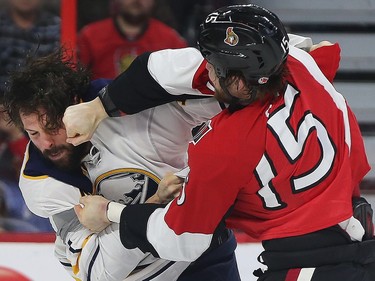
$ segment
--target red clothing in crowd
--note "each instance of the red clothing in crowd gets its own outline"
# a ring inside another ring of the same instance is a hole
[[[92,79],[103,78],[114,78],[127,69],[136,56],[145,52],[171,48],[171,49],[186,47],[187,43],[175,30],[158,20],[154,19],[150,19],[149,24],[141,35],[132,39],[125,36],[120,30],[113,18],[109,18],[96,22],[92,23],[84,27],[81,31],[78,40],[78,54],[79,60],[90,68],[93,75]]]

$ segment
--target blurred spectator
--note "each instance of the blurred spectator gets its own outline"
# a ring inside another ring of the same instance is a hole
[[[112,0],[112,6],[113,16],[109,18],[91,23],[81,29],[78,40],[78,57],[80,61],[91,69],[93,79],[100,78],[114,78],[127,68],[137,55],[147,51],[154,51],[169,48],[179,48],[188,46],[186,41],[171,27],[152,17],[155,6],[155,0]]]
[[[19,67],[22,67],[28,55],[44,56],[54,51],[60,44],[60,18],[55,14],[50,12],[51,6],[48,11],[45,4],[50,4],[48,0],[5,0],[1,1],[0,16],[0,106],[1,108],[1,98],[4,93],[9,73]],[[0,221],[0,227],[8,231],[52,231],[47,220],[39,220],[39,218],[29,212],[23,200],[17,185],[21,163],[28,139],[21,130],[11,125],[8,125],[0,109],[0,182],[4,204],[1,208],[6,211]]]
[[[116,4],[114,0],[102,1],[104,0],[78,0],[77,3],[77,8],[78,16],[77,21],[78,30],[90,23],[104,19],[109,17],[115,13]],[[157,19],[175,29],[176,29],[177,25],[177,20],[169,2],[172,0],[155,0],[152,16]]]
[[[2,2],[0,14],[0,97],[3,95],[8,77],[9,73],[15,69],[23,65],[27,55],[31,54],[39,56],[44,56],[52,51],[59,46],[60,30],[60,18],[44,10],[44,0],[7,0]],[[4,120],[4,116],[0,112],[0,179],[4,179],[18,181],[18,174],[25,149],[28,140],[23,133],[17,128],[13,126],[8,126]]]
[[[3,94],[5,83],[8,77],[8,73],[17,67],[22,66],[26,56],[31,53],[40,56],[44,56],[54,50],[60,44],[60,18],[45,10],[43,5],[45,0],[6,0],[4,6],[5,6],[0,13],[0,93]]]
[[[48,220],[38,217],[30,212],[26,206],[20,193],[18,186],[13,186],[4,182],[0,181],[0,232],[51,232],[52,229]]]
[[[20,219],[16,219],[7,217],[0,217],[0,233],[3,232],[31,232],[35,233],[37,232],[41,232],[41,230],[36,227],[32,224],[26,221]]]
[[[54,50],[60,43],[60,18],[45,10],[44,9],[45,0],[4,0],[2,4],[0,12],[0,103],[6,86],[6,82],[10,72],[23,65],[27,56],[31,54],[39,56],[44,56]],[[17,128],[13,126],[8,126],[4,120],[4,116],[0,112],[0,179],[12,180],[18,183],[18,174],[25,149],[28,140],[23,133]]]
[[[170,7],[176,19],[176,28],[179,33],[187,40],[189,46],[196,46],[197,39],[197,35],[199,30],[199,26],[203,21],[207,15],[218,8],[229,5],[236,4],[244,4],[244,2],[250,3],[249,1],[239,0],[177,0],[167,0]]]
[[[12,124],[9,124],[0,109],[0,228],[4,231],[27,232],[49,232],[53,231],[48,219],[38,217],[29,211],[22,196],[21,192],[18,186],[18,179],[26,146],[29,140],[24,133]]]
[[[104,19],[109,17],[112,7],[112,0],[102,1],[104,0],[78,0],[77,3],[77,13],[78,11],[77,20],[77,28],[79,31],[83,27],[90,23]]]
[[[0,217],[5,217],[7,214],[5,199],[5,193],[2,187],[0,185]]]
[[[0,179],[16,182],[18,182],[18,179],[21,166],[28,139],[24,133],[20,129],[15,126],[8,123],[0,108]]]

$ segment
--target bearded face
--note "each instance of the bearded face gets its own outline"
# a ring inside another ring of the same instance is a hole
[[[87,153],[90,145],[89,143],[84,143],[80,145],[76,146],[67,143],[60,145],[51,147],[51,148],[41,151],[43,155],[47,160],[51,162],[57,167],[63,170],[68,171],[77,170],[81,166],[81,161]]]
[[[139,25],[144,23],[148,21],[151,16],[154,5],[154,0],[118,0],[117,3],[119,14],[123,19],[126,22],[132,25]]]
[[[44,114],[37,113],[25,114],[21,112],[20,116],[25,130],[28,134],[31,141],[49,162],[61,169],[68,170],[74,170],[80,167],[81,161],[88,152],[91,144],[88,142],[75,147],[73,145],[66,142],[67,136],[65,128],[60,128],[53,131],[46,130],[45,125],[45,118],[40,118]]]

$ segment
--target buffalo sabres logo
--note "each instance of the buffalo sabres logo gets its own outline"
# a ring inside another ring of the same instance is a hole
[[[154,175],[147,171],[139,169],[116,169],[108,172],[97,178],[95,182],[96,189],[98,194],[102,195],[106,198],[126,205],[143,203],[156,192],[160,179]]]
[[[228,27],[226,31],[226,37],[223,42],[230,46],[234,46],[238,44],[239,40],[239,38],[237,34],[233,31],[233,27]]]

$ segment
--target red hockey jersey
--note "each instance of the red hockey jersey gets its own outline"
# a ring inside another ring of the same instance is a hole
[[[140,216],[148,221],[127,217],[132,216],[130,208],[125,209],[122,219],[128,220],[127,227],[140,230],[144,226],[147,240],[161,257],[173,260],[194,260],[204,252],[210,245],[215,230],[224,217],[228,227],[241,230],[256,239],[263,240],[304,234],[335,225],[352,217],[352,206],[351,199],[359,182],[370,169],[365,153],[363,141],[355,118],[342,95],[338,93],[327,78],[333,79],[331,68],[323,73],[309,54],[291,46],[287,62],[289,73],[284,93],[274,100],[258,102],[234,113],[225,110],[207,123],[195,140],[189,151],[189,161],[190,171],[180,197],[175,199],[165,208],[157,208],[150,215]],[[149,65],[155,79],[170,95],[177,91],[177,87],[172,86],[169,80],[159,78],[150,58]],[[197,63],[195,74],[191,85],[198,90],[207,83],[202,77],[206,74]],[[200,90],[204,95],[209,92]]]

